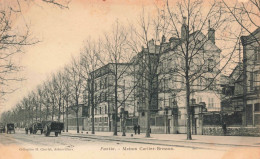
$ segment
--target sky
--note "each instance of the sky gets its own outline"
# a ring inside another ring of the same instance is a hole
[[[70,63],[71,57],[79,55],[81,49],[84,45],[84,40],[91,38],[92,39],[98,38],[100,36],[105,32],[110,30],[113,23],[117,20],[124,23],[134,22],[138,19],[143,7],[151,7],[155,4],[160,5],[162,0],[126,0],[121,2],[121,0],[70,0],[69,9],[61,9],[52,5],[44,3],[39,0],[35,0],[36,3],[32,3],[23,10],[23,15],[14,20],[14,24],[17,26],[24,25],[24,21],[30,28],[30,30],[33,37],[38,39],[40,42],[34,45],[24,48],[24,53],[16,59],[24,69],[19,74],[26,79],[22,82],[15,85],[19,89],[15,92],[9,95],[5,96],[6,100],[5,103],[1,103],[0,108],[0,113],[13,107],[24,97],[31,91],[36,89],[37,85],[41,84],[51,76],[51,74],[61,70],[65,65]]]
[[[132,3],[131,1],[127,1],[127,3],[117,3],[114,1],[110,2],[102,1],[97,2],[89,0],[85,1],[81,0],[72,0],[69,5],[69,9],[61,9],[57,7],[37,1],[37,4],[32,4],[23,11],[23,16],[19,17],[14,22],[17,26],[26,24],[29,25],[31,34],[33,38],[37,38],[40,42],[32,46],[24,48],[24,53],[20,56],[16,56],[17,60],[23,68],[23,71],[19,73],[25,80],[20,83],[16,83],[15,87],[19,88],[17,91],[9,95],[5,96],[6,101],[0,105],[0,112],[7,110],[14,106],[25,96],[32,90],[36,89],[37,85],[41,84],[51,76],[51,74],[61,70],[65,65],[70,63],[72,56],[77,56],[80,52],[80,50],[83,46],[85,40],[90,38],[94,39],[97,38],[110,29],[111,25],[117,20],[124,22],[127,22],[136,19],[140,12],[142,7],[141,3]],[[143,1],[143,5],[149,5],[152,3]]]

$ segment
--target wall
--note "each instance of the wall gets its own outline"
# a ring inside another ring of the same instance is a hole
[[[260,136],[260,128],[254,127],[227,127],[227,131],[226,135],[229,136]],[[215,127],[211,126],[213,127],[203,127],[203,135],[211,135],[220,136],[224,135],[223,132],[223,131],[222,127]]]

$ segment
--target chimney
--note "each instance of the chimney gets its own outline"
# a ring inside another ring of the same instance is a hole
[[[210,27],[210,20],[208,20],[208,40],[211,40],[214,45],[215,43],[215,30],[214,29]]]
[[[164,35],[162,37],[162,43],[165,43],[166,39]]]
[[[175,37],[171,37],[169,40],[170,44],[170,48],[172,49],[178,45],[180,43],[180,39]]]
[[[153,39],[149,41],[148,40],[148,45],[149,47],[154,46],[154,40]]]
[[[181,38],[182,40],[186,39],[188,32],[188,26],[186,24],[186,19],[188,18],[184,17],[183,18],[183,23],[181,29]]]

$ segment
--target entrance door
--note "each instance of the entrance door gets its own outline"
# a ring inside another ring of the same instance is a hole
[[[253,115],[252,108],[252,104],[248,105],[246,107],[246,119],[247,125],[253,125]]]
[[[166,133],[170,134],[170,119],[168,119],[168,124],[167,122],[168,126],[167,130],[168,132]]]

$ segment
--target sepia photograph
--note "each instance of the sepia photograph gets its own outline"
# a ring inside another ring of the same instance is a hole
[[[0,159],[103,159],[248,159],[260,159],[260,0],[254,0],[0,0]]]

